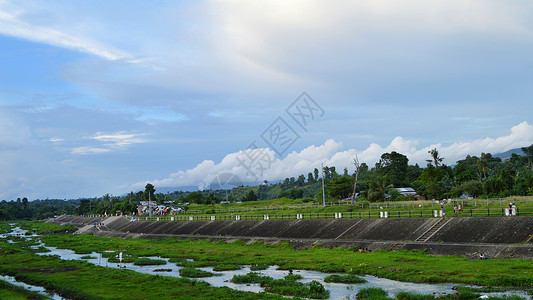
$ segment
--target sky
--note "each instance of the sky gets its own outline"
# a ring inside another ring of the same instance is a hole
[[[148,181],[157,188],[193,186],[202,189],[248,182],[274,181],[310,172],[323,164],[354,172],[353,159],[373,166],[383,153],[394,151],[407,155],[410,164],[426,165],[429,150],[436,148],[449,166],[468,155],[493,154],[533,144],[533,1],[454,0],[294,1],[52,1],[0,0],[0,199],[67,199],[122,194],[143,189]]]

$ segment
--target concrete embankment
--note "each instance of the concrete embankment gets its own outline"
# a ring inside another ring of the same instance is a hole
[[[175,236],[182,238],[208,238],[212,240],[225,239],[244,239],[248,241],[262,240],[268,243],[276,243],[282,241],[288,241],[298,247],[307,247],[318,244],[327,247],[339,246],[368,248],[373,250],[382,249],[390,250],[407,249],[426,249],[427,253],[439,255],[458,255],[474,258],[479,252],[491,257],[515,257],[533,259],[533,246],[531,236],[533,232],[533,217],[488,217],[486,218],[456,218],[368,219],[292,220],[230,221],[140,221],[132,222],[126,218],[120,218],[104,220],[106,228],[95,228],[88,231],[103,236],[113,236],[127,238],[157,238]]]

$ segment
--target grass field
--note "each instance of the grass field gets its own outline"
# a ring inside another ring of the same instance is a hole
[[[90,235],[53,234],[40,237],[47,245],[70,249],[82,253],[116,250],[126,251],[133,260],[147,256],[162,256],[189,268],[211,266],[226,270],[228,266],[251,265],[262,266],[277,265],[282,269],[300,269],[353,274],[368,274],[391,279],[414,282],[448,282],[533,289],[533,265],[530,261],[514,259],[474,261],[454,256],[438,257],[426,255],[421,251],[408,251],[360,253],[346,248],[327,249],[318,247],[306,250],[296,250],[287,243],[268,245],[258,242],[246,245],[241,239],[232,243],[185,240],[173,238],[156,240],[104,238]],[[0,242],[0,273],[13,276],[22,281],[44,287],[66,297],[78,299],[186,299],[196,298],[201,299],[280,299],[278,295],[242,292],[229,289],[212,287],[205,283],[190,279],[141,274],[129,270],[105,268],[82,261],[63,261],[56,257],[34,255],[28,248],[35,243],[15,239],[10,244],[4,238]],[[39,232],[39,223],[25,224],[20,227],[30,226]],[[0,292],[10,296],[13,291],[2,288]],[[288,292],[286,287],[270,289],[273,291]]]

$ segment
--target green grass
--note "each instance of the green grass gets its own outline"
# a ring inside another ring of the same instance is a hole
[[[213,271],[224,271],[239,270],[243,268],[239,265],[235,264],[220,264],[222,265],[218,265],[213,268]]]
[[[433,210],[440,210],[440,204],[435,203],[434,201],[426,200],[395,202],[379,202],[371,203],[372,207],[369,209],[367,201],[357,202],[355,206],[349,205],[338,205],[338,202],[328,203],[327,207],[317,207],[317,202],[314,203],[315,207],[310,208],[311,203],[303,203],[304,199],[298,199],[294,200],[285,198],[271,200],[211,205],[203,205],[191,204],[188,208],[189,213],[180,214],[179,216],[188,218],[190,216],[202,216],[207,218],[213,215],[221,219],[231,219],[232,213],[233,215],[262,217],[265,213],[272,216],[281,215],[289,216],[294,219],[296,214],[318,214],[340,212],[344,213],[346,219],[351,212],[353,218],[358,218],[360,213],[362,218],[367,218],[370,211],[376,219],[379,215],[379,211],[388,211],[391,217],[397,217],[397,211],[401,212],[400,217],[420,217],[420,211],[424,211],[424,216],[428,217],[433,214]],[[486,211],[488,207],[491,211],[491,216],[501,216],[501,209],[506,207],[511,202],[517,202],[518,208],[529,207],[533,207],[533,200],[527,204],[519,201],[525,201],[523,197],[510,197],[501,199],[490,199],[487,206],[487,199],[481,199],[464,201],[463,212],[459,213],[458,217],[466,217],[470,216],[470,209],[474,209],[473,214],[480,216],[487,216]],[[453,204],[445,204],[446,216],[453,216]],[[461,199],[455,199],[456,203],[461,203]],[[190,213],[193,211],[201,211],[201,213]],[[307,204],[309,208],[304,208]],[[481,211],[476,212],[476,209]]]
[[[372,300],[382,300],[393,299],[387,295],[389,294],[384,290],[380,288],[376,288],[370,287],[371,288],[366,288],[359,290],[359,291],[356,295],[357,299]]]
[[[137,258],[133,260],[133,264],[138,266],[155,265],[165,265],[167,262],[164,260],[159,259],[141,258]]]
[[[184,240],[173,238],[155,240],[135,239],[127,240],[112,238],[106,238],[89,235],[53,235],[41,237],[47,245],[72,249],[79,247],[89,248],[95,251],[105,249],[122,249],[135,256],[159,256],[182,261],[186,266],[203,267],[227,264],[244,265],[278,265],[282,270],[297,269],[358,274],[367,274],[395,280],[414,282],[451,282],[489,286],[502,286],[533,287],[533,266],[529,260],[511,259],[470,260],[466,258],[451,256],[435,256],[425,255],[423,251],[377,251],[361,255],[344,248],[329,249],[325,248],[316,248],[305,250],[295,250],[287,244],[272,245],[255,243],[250,245],[238,243],[211,243],[205,240]],[[184,258],[191,258],[195,262],[185,262]]]
[[[222,274],[201,270],[191,267],[186,267],[179,270],[179,272],[180,276],[190,278],[200,278],[218,276],[222,275]]]
[[[26,251],[21,247],[0,240],[0,273],[13,276],[19,281],[43,287],[53,291],[66,298],[75,299],[206,299],[255,299],[259,297],[265,299],[280,299],[280,296],[263,293],[258,294],[233,290],[228,288],[219,288],[211,287],[206,283],[184,278],[178,278],[155,275],[142,274],[129,270],[100,267],[83,261],[67,260],[61,260],[52,256],[40,256]],[[1,299],[12,299],[6,296]],[[1,293],[6,294],[3,289]]]
[[[296,281],[302,278],[300,277],[302,276],[290,274],[281,279],[275,280],[271,277],[267,276],[262,276],[257,273],[252,272],[245,275],[234,275],[230,282],[241,284],[250,284],[255,283],[266,289],[265,291],[281,295],[317,299],[327,299],[329,296],[329,292],[323,286],[323,285],[316,281],[306,284]]]
[[[250,270],[252,271],[256,271],[265,270],[271,265],[265,264],[253,264],[250,266]]]
[[[324,281],[328,283],[345,283],[350,284],[363,283],[367,282],[365,279],[353,274],[347,274],[345,275],[331,275],[324,278]]]
[[[17,286],[9,283],[3,280],[0,280],[0,299],[8,299],[15,300],[22,299],[20,300],[30,299],[34,300],[45,299],[49,299],[49,297],[37,292],[28,290],[22,287]]]

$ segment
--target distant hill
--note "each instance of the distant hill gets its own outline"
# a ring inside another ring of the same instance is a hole
[[[516,154],[522,156],[524,155],[523,150],[522,152],[521,148],[515,148],[502,153],[494,154],[493,153],[493,157],[498,157],[502,159],[502,161],[508,160],[511,156],[512,154]]]

